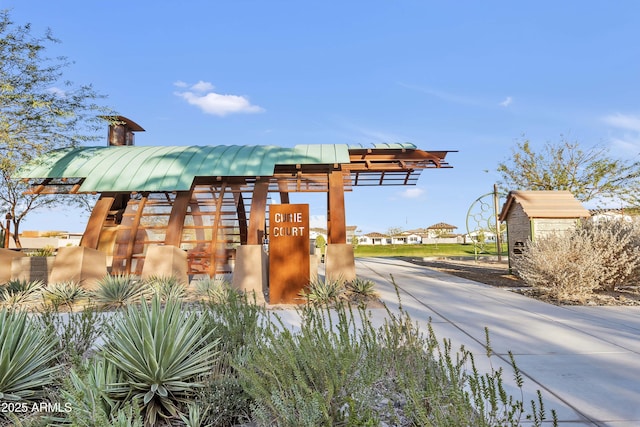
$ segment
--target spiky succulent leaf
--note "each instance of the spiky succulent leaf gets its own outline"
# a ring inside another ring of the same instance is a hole
[[[128,304],[136,303],[150,294],[150,290],[146,282],[142,281],[136,277],[131,275],[116,275],[112,276],[108,275],[98,281],[96,290],[92,292],[92,296],[95,302],[104,306],[117,308],[122,307]]]
[[[196,389],[205,386],[200,380],[202,375],[212,369],[217,341],[209,339],[214,330],[206,331],[205,319],[194,312],[187,312],[179,301],[171,299],[162,307],[160,296],[156,295],[148,305],[145,301],[138,307],[129,306],[114,322],[107,332],[107,339],[103,351],[104,357],[124,374],[124,381],[108,385],[109,396],[122,400],[136,399],[142,403],[147,423],[154,423],[157,417],[175,416],[178,411],[177,403],[188,403],[193,396]]]
[[[24,306],[32,306],[40,302],[44,285],[43,281],[32,281],[19,279],[15,279],[8,282],[0,288],[0,301],[3,306],[13,308]]]
[[[0,311],[0,399],[9,400],[33,400],[43,398],[43,388],[52,383],[55,374],[59,370],[59,366],[51,366],[57,356],[56,347],[56,337],[47,330],[42,328],[27,316],[27,312],[11,311],[4,309]]]

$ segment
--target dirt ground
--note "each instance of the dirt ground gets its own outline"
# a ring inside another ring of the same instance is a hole
[[[614,292],[608,292],[602,291],[594,293],[591,298],[583,302],[571,301],[558,302],[551,299],[539,291],[528,286],[520,279],[509,272],[507,261],[501,263],[489,261],[441,259],[426,260],[421,258],[412,258],[408,257],[404,260],[460,277],[498,287],[508,288],[512,291],[558,305],[589,305],[640,306],[640,286],[628,286],[622,287]]]

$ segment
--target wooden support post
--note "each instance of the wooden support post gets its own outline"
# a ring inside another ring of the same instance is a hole
[[[355,262],[353,254],[353,247],[346,242],[346,221],[344,199],[344,187],[343,174],[341,170],[334,170],[329,173],[328,179],[329,183],[328,198],[328,229],[327,244],[325,259],[326,267],[326,277],[335,280],[349,281],[355,279]]]
[[[334,170],[329,173],[328,179],[329,183],[328,196],[328,225],[328,244],[346,244],[346,224],[344,200],[344,189],[343,174],[341,170]]]
[[[171,245],[179,248],[181,243],[184,224],[185,219],[188,207],[191,201],[192,194],[192,190],[188,191],[181,191],[177,192],[172,208],[168,222],[165,238],[165,245]]]
[[[257,245],[261,244],[265,233],[266,207],[269,183],[269,178],[258,178],[255,183],[254,188],[250,212],[248,233],[247,240],[247,245]]]
[[[96,203],[92,211],[85,230],[81,239],[80,246],[94,249],[98,249],[100,239],[100,235],[109,211],[113,204],[115,197],[107,197],[102,194]]]

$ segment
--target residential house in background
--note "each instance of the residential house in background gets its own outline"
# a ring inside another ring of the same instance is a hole
[[[391,244],[391,240],[385,235],[381,233],[377,232],[372,232],[364,235],[358,236],[358,243],[362,245],[378,245]]]
[[[426,228],[404,231],[393,236],[377,232],[373,232],[357,236],[358,244],[365,245],[384,245],[425,244],[462,243],[466,242],[464,236],[459,235],[454,232],[458,227],[442,222]]]

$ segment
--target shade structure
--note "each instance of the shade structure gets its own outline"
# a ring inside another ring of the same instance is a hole
[[[111,273],[142,273],[147,252],[150,246],[171,245],[186,252],[188,275],[205,274],[211,276],[233,271],[236,248],[241,245],[260,245],[267,241],[269,233],[268,214],[270,195],[279,194],[281,203],[288,203],[290,192],[327,192],[327,214],[328,244],[346,245],[344,193],[358,186],[415,185],[423,169],[450,168],[444,157],[451,151],[424,151],[409,143],[396,144],[378,144],[368,147],[339,144],[297,145],[293,147],[220,145],[208,146],[130,146],[84,147],[56,150],[25,166],[14,177],[30,182],[30,192],[45,194],[67,193],[71,194],[94,193],[100,195],[86,227],[81,246],[104,251],[111,261]]]

